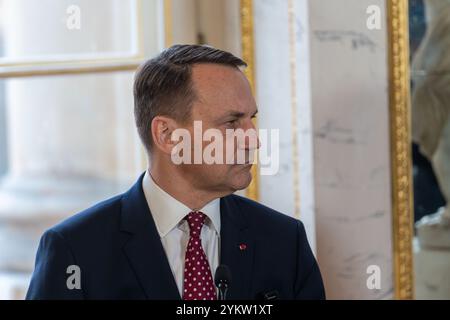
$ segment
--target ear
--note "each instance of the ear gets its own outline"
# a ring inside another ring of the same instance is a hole
[[[174,130],[178,128],[179,126],[175,120],[165,116],[157,116],[152,120],[151,127],[151,132],[153,140],[153,146],[163,152],[170,155],[174,146],[175,146],[177,142],[172,141],[171,137]]]

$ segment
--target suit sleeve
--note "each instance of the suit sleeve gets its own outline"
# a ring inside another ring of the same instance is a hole
[[[304,227],[302,222],[298,221],[297,234],[298,243],[297,274],[295,285],[295,291],[296,299],[301,300],[325,300],[325,292],[321,275],[317,262],[309,245]]]
[[[67,282],[72,273],[67,273],[68,267],[76,264],[74,257],[64,238],[58,232],[51,230],[47,230],[41,238],[36,257],[35,267],[27,293],[26,298],[28,300],[78,299],[83,299],[82,287],[79,289],[75,288],[69,289]]]

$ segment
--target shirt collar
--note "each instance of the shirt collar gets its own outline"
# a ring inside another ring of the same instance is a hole
[[[183,222],[183,218],[192,211],[191,209],[184,204],[173,197],[156,184],[156,183],[147,170],[142,181],[142,186],[146,200],[156,225],[157,230],[161,238],[165,236],[174,228],[178,226]],[[217,233],[220,234],[220,199],[218,198],[211,201],[202,208],[198,210],[205,214],[209,219],[212,228],[214,228]],[[204,223],[208,225],[208,221]]]

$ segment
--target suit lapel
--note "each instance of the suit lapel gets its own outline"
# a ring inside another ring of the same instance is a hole
[[[181,299],[177,286],[153,219],[148,207],[142,188],[142,175],[133,187],[123,196],[122,201],[121,230],[126,236],[126,240],[123,247],[124,252],[147,298],[153,300],[164,299],[173,300],[177,300]]]
[[[180,300],[181,298],[166,255],[157,231],[156,226],[149,209],[142,188],[143,174],[136,183],[122,198],[121,228],[124,238],[123,250],[147,298],[153,300],[165,299],[170,300]],[[255,243],[244,214],[236,204],[233,194],[220,199],[221,222],[220,263],[226,265],[230,268],[232,276],[232,282],[226,298],[230,300],[251,299],[256,298],[251,295],[252,275],[254,259]]]
[[[221,198],[221,255],[220,263],[226,265],[231,269],[232,281],[226,298],[230,300],[253,299],[251,292],[253,264],[254,258],[255,242],[251,236],[249,228],[243,212],[241,212],[235,202],[234,195]]]

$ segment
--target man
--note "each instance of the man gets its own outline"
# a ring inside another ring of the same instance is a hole
[[[232,194],[237,190],[245,189],[251,181],[251,155],[260,144],[252,144],[250,138],[236,144],[232,152],[233,160],[239,151],[245,151],[245,162],[219,163],[191,162],[175,163],[174,158],[179,141],[173,138],[181,129],[195,137],[195,121],[201,121],[203,130],[216,129],[226,140],[235,129],[254,130],[252,119],[256,114],[257,108],[247,80],[240,68],[245,66],[245,62],[229,53],[208,46],[175,45],[141,66],[136,75],[134,88],[136,125],[141,139],[148,153],[149,168],[128,192],[105,201],[74,216],[45,232],[39,245],[35,269],[27,295],[27,299],[218,299],[214,281],[214,272],[219,265],[226,265],[231,275],[227,299],[257,299],[269,295],[283,299],[324,299],[325,295],[319,268],[311,251],[301,222],[248,199]],[[207,142],[195,141],[191,148],[181,151],[183,157],[191,159],[199,142],[204,148]],[[229,146],[229,138],[223,147]]]

